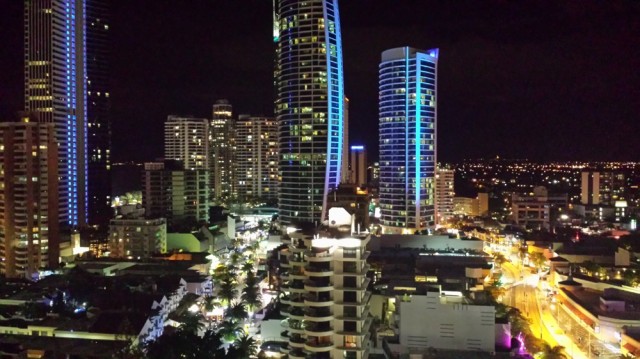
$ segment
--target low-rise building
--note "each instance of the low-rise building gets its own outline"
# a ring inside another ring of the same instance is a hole
[[[110,256],[120,258],[130,257],[137,258],[149,258],[155,253],[166,253],[167,249],[167,227],[165,218],[160,218],[156,219],[112,219],[110,223],[109,244]]]
[[[476,305],[461,295],[445,295],[438,287],[430,287],[430,289],[408,295],[400,295],[388,299],[388,310],[392,311],[391,326],[397,334],[396,340],[388,340],[388,348],[394,354],[417,354],[433,350],[453,350],[494,353],[496,346],[496,336],[495,309],[493,305]]]

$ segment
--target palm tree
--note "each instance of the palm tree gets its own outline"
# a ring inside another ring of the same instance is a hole
[[[535,267],[539,270],[541,270],[542,266],[545,264],[547,260],[543,253],[539,252],[533,252],[535,253],[531,253],[530,258],[531,261]]]
[[[240,328],[238,323],[230,320],[225,320],[219,325],[217,334],[222,338],[225,342],[230,343],[234,342],[236,338],[245,332]]]
[[[487,289],[490,294],[497,303],[498,299],[505,295],[507,291],[506,290],[505,288],[494,283],[494,284],[488,287]]]
[[[496,253],[494,256],[494,262],[499,266],[500,266],[507,261],[506,257],[501,253]]]
[[[230,276],[226,276],[220,283],[218,290],[218,295],[223,301],[227,303],[228,309],[231,305],[231,302],[235,299],[238,293],[236,287],[234,277]]]
[[[195,314],[188,312],[186,312],[181,319],[180,331],[182,331],[198,335],[200,331],[204,330],[205,324],[201,322],[201,314]]]
[[[216,332],[212,330],[207,330],[204,334],[200,341],[199,350],[199,357],[204,358],[222,358],[226,355],[225,351],[223,347],[223,340],[222,336],[220,332]]]
[[[254,265],[252,261],[247,261],[242,265],[241,269],[248,277],[250,272],[252,275],[254,270]]]
[[[248,359],[256,356],[258,349],[258,345],[255,339],[251,337],[246,333],[235,340],[232,347],[230,347],[229,352],[226,354],[230,357],[240,359]]]
[[[566,359],[570,358],[567,355],[563,346],[557,346],[551,347],[548,343],[544,343],[542,347],[541,353],[542,353],[540,358],[543,359]]]
[[[243,289],[241,296],[241,300],[245,303],[249,312],[253,312],[261,307],[262,303],[262,298],[259,287],[256,285],[251,285],[247,284]]]
[[[227,308],[226,313],[225,311],[225,316],[231,320],[237,322],[241,322],[245,320],[248,316],[248,312],[244,303],[240,302],[236,302],[236,303]]]

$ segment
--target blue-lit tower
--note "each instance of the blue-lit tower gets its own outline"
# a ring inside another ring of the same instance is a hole
[[[406,47],[384,50],[379,68],[379,102],[380,192],[381,223],[385,233],[412,233],[430,228],[434,225],[434,218],[436,147],[436,132],[437,116],[436,106],[438,49],[424,51]]]
[[[29,112],[40,122],[54,123],[56,140],[59,145],[59,221],[70,226],[78,226],[86,223],[87,213],[87,127],[86,44],[85,27],[86,7],[85,0],[25,0],[24,25],[25,47],[25,110]]]
[[[279,129],[280,172],[279,211],[282,223],[309,222],[317,223],[326,218],[326,204],[328,192],[339,185],[341,177],[344,119],[343,106],[344,102],[342,52],[338,0],[278,0],[276,4],[276,16],[278,25],[277,50],[276,112]]]

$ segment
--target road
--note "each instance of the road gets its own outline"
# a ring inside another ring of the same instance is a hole
[[[503,303],[518,308],[529,320],[532,334],[543,340],[551,346],[562,345],[571,358],[588,358],[558,327],[555,319],[545,304],[539,304],[537,296],[538,292],[536,289],[537,275],[530,274],[528,270],[520,269],[510,262],[502,263],[503,274],[506,278],[506,282],[511,282],[510,287],[503,299]]]

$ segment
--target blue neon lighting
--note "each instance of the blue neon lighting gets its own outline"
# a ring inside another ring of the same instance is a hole
[[[328,101],[327,112],[327,145],[325,177],[322,210],[322,219],[326,218],[327,196],[330,188],[337,188],[341,177],[342,158],[341,153],[343,147],[344,105],[343,71],[341,37],[340,22],[337,0],[326,0],[323,7],[323,15],[325,24],[334,23],[334,33],[330,33],[330,26],[325,26],[324,33],[327,46],[326,56],[327,70],[327,97]],[[334,17],[330,18],[328,11],[329,4],[332,4]],[[331,46],[335,46],[335,54],[332,55]],[[337,108],[337,113],[333,110]]]
[[[421,151],[421,78],[421,54],[417,53],[415,58],[416,74],[416,91],[415,126],[415,169],[416,173],[415,177],[416,181],[416,217],[420,219],[420,207],[421,209],[420,196],[422,183],[421,178],[421,163],[420,159]],[[416,226],[420,227],[420,223],[416,223]],[[409,72],[408,67],[406,72]]]
[[[354,145],[356,146],[351,146],[351,150],[356,151],[362,151],[364,150],[364,146],[360,145]]]

